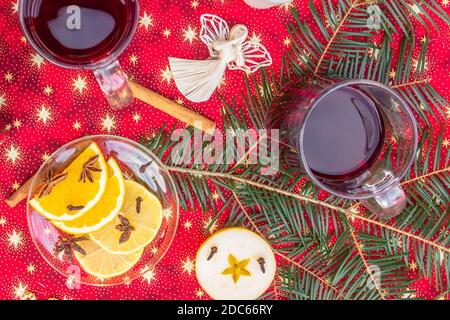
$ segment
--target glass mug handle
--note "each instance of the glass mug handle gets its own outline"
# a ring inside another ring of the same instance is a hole
[[[132,103],[133,99],[133,93],[129,85],[127,75],[123,71],[118,61],[114,60],[113,62],[101,68],[94,70],[95,76],[100,86],[110,105],[114,109],[120,109],[125,107]]]
[[[402,210],[406,207],[407,202],[407,198],[405,193],[400,184],[396,184],[387,189],[373,197],[367,199],[361,200],[365,207],[378,216],[382,218],[388,219],[396,216],[400,214]]]

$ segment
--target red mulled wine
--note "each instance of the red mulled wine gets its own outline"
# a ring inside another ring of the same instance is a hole
[[[135,0],[34,0],[27,0],[24,12],[24,21],[28,35],[39,48],[48,55],[47,58],[66,65],[79,66],[95,64],[105,59],[113,53],[120,51],[122,46],[126,43],[133,30],[138,15],[137,10],[137,4]]]
[[[384,143],[384,129],[383,120],[376,106],[366,95],[357,89],[350,87],[345,87],[323,96],[312,109],[306,119],[304,125],[303,137],[301,142],[307,165],[318,178],[336,181],[346,181],[357,177],[370,168],[378,158]]]

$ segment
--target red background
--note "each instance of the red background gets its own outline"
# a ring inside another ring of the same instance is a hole
[[[82,286],[80,290],[72,290],[68,288],[63,277],[55,272],[40,256],[30,238],[25,217],[25,202],[11,210],[3,201],[22,183],[37,170],[45,157],[67,142],[88,134],[110,133],[138,140],[157,131],[165,121],[170,127],[175,121],[161,112],[138,101],[126,110],[114,112],[109,108],[92,74],[86,71],[66,70],[44,62],[40,64],[33,61],[34,50],[24,41],[18,22],[15,0],[0,0],[0,98],[0,113],[3,122],[13,124],[11,135],[0,147],[0,223],[0,286],[0,299],[15,299],[18,288],[26,288],[40,299],[53,297],[75,299],[208,299],[195,280],[195,271],[190,274],[182,266],[187,259],[193,260],[197,249],[207,236],[205,229],[214,213],[188,212],[181,211],[180,224],[173,245],[164,259],[154,270],[155,275],[151,282],[141,278],[127,285],[104,288]],[[221,103],[216,96],[206,103],[192,104],[181,97],[172,80],[164,79],[162,73],[168,65],[168,56],[197,59],[206,59],[208,55],[207,47],[196,38],[191,43],[183,38],[183,31],[190,26],[198,32],[200,28],[199,18],[201,14],[208,13],[219,15],[231,25],[242,23],[248,26],[250,35],[260,39],[272,54],[275,71],[279,66],[281,57],[288,46],[283,41],[288,35],[284,25],[293,20],[289,11],[284,7],[267,10],[256,10],[249,7],[241,0],[141,0],[141,16],[151,16],[152,22],[146,26],[141,23],[131,44],[121,56],[120,61],[127,74],[136,81],[174,100],[179,99],[186,105],[214,120],[221,126],[220,113]],[[442,25],[441,33],[431,31],[427,75],[432,78],[432,84],[447,100],[450,71],[450,60],[448,49],[450,34],[448,26]],[[244,86],[242,72],[228,70],[225,83],[218,91],[227,98],[239,95]],[[425,278],[414,283],[411,289],[416,290],[417,296],[431,298],[437,294]],[[302,17],[312,22],[306,0],[297,0],[293,2],[299,10]],[[13,233],[20,234],[20,241],[17,248],[8,241]],[[45,123],[38,113],[44,107],[51,113]],[[73,83],[79,77],[87,86],[77,89]],[[18,157],[11,159],[8,155],[12,149],[19,152]],[[105,126],[104,119],[112,119],[112,126]],[[450,139],[448,121],[446,125],[446,138]],[[417,277],[417,270],[410,270],[411,277]],[[171,31],[167,37],[162,33],[166,29]],[[417,38],[421,38],[425,32],[418,31]],[[450,3],[445,7],[450,13]]]

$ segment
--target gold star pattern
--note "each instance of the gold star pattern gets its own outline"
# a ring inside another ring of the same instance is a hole
[[[138,57],[134,54],[133,54],[129,56],[129,60],[133,65],[137,65],[136,64],[138,60]]]
[[[176,104],[177,103],[181,105],[184,105],[184,102],[182,98],[177,98],[176,100]]]
[[[220,198],[220,196],[217,192],[216,190],[212,195],[213,200],[215,200],[217,202]]]
[[[190,276],[191,275],[193,270],[194,270],[194,261],[192,261],[188,256],[185,261],[182,262],[182,266],[183,272],[187,272]]]
[[[448,148],[450,145],[450,140],[449,140],[446,138],[445,138],[442,143],[442,146],[446,148]]]
[[[153,26],[153,19],[152,14],[148,15],[146,11],[144,11],[144,15],[140,17],[139,24],[140,26],[145,28],[145,30],[149,30],[147,29],[151,26]]]
[[[81,127],[81,123],[77,120],[73,123],[72,127],[76,130],[78,131]]]
[[[426,60],[423,62],[421,62],[420,67],[425,71],[429,70],[428,69],[428,61]],[[419,67],[419,60],[415,59],[413,59],[413,68],[415,72]]]
[[[288,47],[290,46],[292,41],[291,40],[289,36],[288,36],[283,40],[283,44],[287,47]]]
[[[28,286],[22,283],[22,282],[18,282],[20,283],[15,287],[13,287],[13,292],[16,299],[18,298],[22,298],[25,294],[27,292]]]
[[[13,13],[17,13],[18,11],[18,1],[16,1],[12,3],[12,7],[11,7],[13,11]]]
[[[12,186],[11,186],[13,190],[17,191],[20,187],[20,184],[16,181],[15,181]]]
[[[115,119],[108,114],[106,114],[105,118],[102,119],[102,128],[103,130],[108,132],[108,133],[112,131],[116,127],[116,123]]]
[[[140,115],[138,112],[135,112],[133,116],[133,120],[137,123],[141,120],[141,116]]]
[[[47,226],[44,230],[45,231],[43,231],[46,236],[48,237],[51,233],[51,229]]]
[[[0,110],[4,105],[5,107],[6,103],[5,94],[1,94],[0,97]]]
[[[7,71],[4,75],[4,80],[7,82],[12,82],[14,78],[14,75],[9,71]]]
[[[184,224],[184,228],[187,230],[190,230],[192,226],[192,222],[188,220],[186,220]]]
[[[19,129],[20,128],[22,124],[21,120],[17,119],[13,121],[13,126],[17,129]]]
[[[50,156],[47,152],[43,152],[45,153],[41,156],[41,158],[43,161],[47,161],[50,157]]]
[[[442,6],[447,7],[450,2],[450,0],[442,0],[441,2]]]
[[[192,28],[189,24],[188,28],[183,30],[183,38],[185,42],[190,42],[188,43],[192,44],[194,40],[198,39],[197,34],[197,30],[196,28]]]
[[[36,267],[32,264],[34,263],[30,263],[27,267],[27,272],[30,272],[28,273],[32,274],[36,271]]]
[[[394,79],[396,76],[396,72],[393,68],[389,73],[389,78]]]
[[[149,268],[149,266],[145,266],[141,271],[141,273],[143,280],[141,281],[146,281],[148,285],[149,283],[150,285],[151,281],[155,279],[155,274],[154,270]]]
[[[253,32],[251,37],[249,38],[249,42],[254,43],[252,44],[256,44],[256,45],[261,43],[261,35],[258,35],[254,32]]]
[[[14,249],[18,249],[23,243],[22,233],[15,230],[14,229],[12,233],[8,235],[8,242],[9,246],[14,247]]]
[[[289,12],[291,8],[293,8],[294,7],[293,0],[290,0],[290,1],[279,6],[280,9],[284,9],[287,12]]]
[[[37,67],[39,70],[41,67],[45,62],[43,58],[39,54],[35,53],[36,54],[32,54],[31,59],[32,65]]]
[[[163,210],[163,215],[168,221],[171,218],[173,213],[171,208],[167,208]]]
[[[44,105],[42,105],[37,111],[37,115],[38,121],[42,121],[45,124],[47,124],[47,120],[48,121],[52,119],[52,115],[49,108],[48,108]]]
[[[250,259],[246,259],[241,261],[238,261],[236,257],[234,255],[230,254],[229,255],[228,260],[230,267],[226,268],[222,273],[224,275],[231,275],[234,282],[235,283],[237,283],[240,277],[243,276],[251,276],[251,274],[246,268],[250,261]]]
[[[191,6],[193,9],[197,9],[198,5],[199,7],[199,2],[197,0],[193,0],[192,2],[191,0]]]
[[[413,271],[415,271],[417,269],[417,265],[416,262],[413,262],[409,264],[409,269]]]
[[[81,94],[83,93],[83,89],[84,91],[87,87],[86,77],[84,77],[82,78],[80,74],[79,74],[77,78],[72,80],[73,91],[78,91],[80,95]]]
[[[13,164],[15,164],[17,161],[21,159],[21,154],[19,149],[20,148],[13,145],[11,145],[10,148],[5,150],[6,154],[6,159]]]
[[[158,249],[155,245],[154,248],[153,246],[151,250],[152,254],[156,255],[157,254],[159,250]]]
[[[167,28],[166,27],[163,31],[163,33],[162,33],[164,37],[168,38],[171,34],[171,31]]]
[[[74,287],[75,280],[75,276],[73,275],[69,275],[66,279],[65,283],[66,285],[69,289],[73,289]]]
[[[44,94],[48,96],[49,96],[53,93],[53,89],[50,85],[46,85],[43,90]]]
[[[197,289],[195,293],[196,297],[201,299],[203,297],[204,293],[201,289]]]
[[[390,138],[390,142],[393,144],[394,144],[398,141],[397,140],[395,136],[391,136]]]
[[[0,226],[3,227],[7,222],[6,218],[2,217],[0,217]]]
[[[172,73],[169,67],[170,66],[166,66],[166,67],[167,68],[159,70],[161,71],[161,81],[165,81],[169,84],[170,84],[173,77]]]
[[[212,221],[214,219],[210,218],[209,219],[204,221],[204,225],[203,225],[205,230],[208,230],[208,226],[209,228],[209,232],[210,234],[214,233],[214,232],[217,228],[216,220],[213,224]]]
[[[130,286],[131,282],[130,278],[129,276],[125,276],[123,279],[124,283],[127,287]]]
[[[380,49],[378,48],[369,48],[368,53],[368,54],[370,57],[374,56],[375,60],[377,60],[380,52]]]

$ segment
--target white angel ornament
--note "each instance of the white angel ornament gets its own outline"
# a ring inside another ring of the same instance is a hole
[[[200,19],[202,25],[200,35],[201,41],[207,45],[210,53],[210,59],[206,60],[189,60],[169,57],[170,67],[176,86],[185,97],[191,101],[196,102],[200,102],[207,101],[219,85],[227,68],[234,70],[240,70],[251,73],[256,71],[263,66],[268,66],[272,64],[272,59],[270,53],[263,45],[247,41],[248,33],[247,27],[243,25],[235,25],[230,31],[227,23],[219,17],[211,14],[203,14]]]

